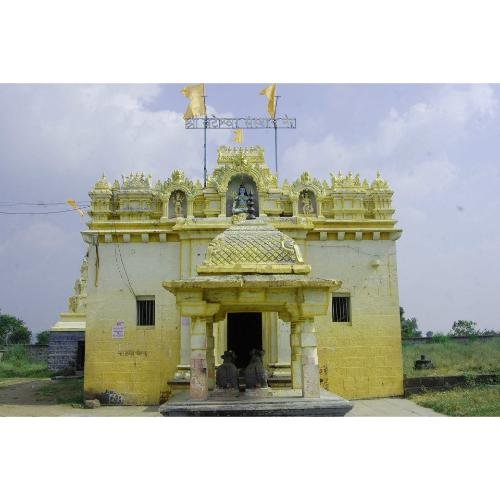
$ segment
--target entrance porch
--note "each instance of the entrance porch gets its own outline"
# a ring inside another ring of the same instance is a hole
[[[262,344],[262,313],[275,312],[282,321],[290,323],[291,380],[293,389],[298,390],[303,398],[320,398],[320,384],[316,337],[313,318],[327,313],[331,291],[340,287],[341,283],[337,281],[291,275],[263,275],[241,275],[201,276],[180,280],[164,282],[163,286],[176,295],[176,300],[181,316],[190,318],[190,378],[189,399],[199,401],[207,400],[215,385],[215,351],[214,324],[227,318],[227,347],[231,344],[242,353],[242,364],[245,356],[244,350],[252,344]]]

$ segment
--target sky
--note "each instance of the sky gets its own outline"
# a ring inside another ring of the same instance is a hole
[[[475,320],[480,328],[500,329],[500,310],[498,297],[500,232],[497,220],[500,209],[500,172],[499,157],[500,131],[500,85],[382,84],[278,84],[279,104],[278,113],[297,118],[297,129],[279,132],[279,179],[295,180],[305,169],[320,179],[330,179],[329,172],[352,171],[372,181],[378,169],[393,188],[395,216],[404,233],[397,243],[400,302],[409,317],[417,317],[421,331],[448,331],[455,319]],[[133,171],[142,171],[164,181],[175,168],[183,169],[190,177],[203,178],[202,131],[185,130],[182,115],[187,103],[180,91],[185,83],[152,85],[47,85],[0,84],[0,212],[23,212],[65,209],[64,204],[46,208],[13,203],[63,202],[69,197],[88,202],[88,191],[104,171],[111,181]],[[34,333],[50,328],[66,308],[86,248],[80,235],[86,221],[72,211],[58,214],[38,215],[0,214],[0,312],[21,317]],[[257,84],[206,84],[208,112],[219,116],[266,116],[266,99],[258,93],[268,82]],[[273,131],[244,132],[244,145],[264,145],[268,164],[274,169]],[[232,142],[229,131],[208,131],[208,171],[215,167],[217,146]]]

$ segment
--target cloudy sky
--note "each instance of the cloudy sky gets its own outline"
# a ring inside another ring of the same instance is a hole
[[[295,179],[304,169],[321,178],[329,179],[329,172],[353,170],[372,181],[378,168],[395,190],[394,205],[403,236],[398,242],[400,301],[409,316],[416,316],[422,330],[448,330],[455,319],[474,319],[480,327],[500,329],[498,300],[500,231],[496,220],[500,211],[500,167],[498,162],[500,138],[500,85],[302,85],[283,84],[279,86],[279,111],[297,118],[297,129],[280,132],[280,178]],[[0,212],[23,212],[65,209],[65,205],[46,207],[23,205],[17,203],[62,202],[69,197],[87,201],[90,188],[103,171],[112,180],[124,173],[140,170],[152,174],[155,179],[165,179],[173,168],[181,168],[194,177],[202,177],[202,131],[185,131],[182,116],[186,103],[180,91],[184,84],[160,85],[0,85]],[[0,310],[23,318],[34,333],[50,327],[65,309],[85,250],[80,234],[86,221],[72,212],[48,215],[0,215]],[[209,112],[220,115],[265,116],[265,98],[258,95],[264,84],[207,84]],[[261,144],[267,149],[268,164],[273,165],[273,136],[271,131],[245,132],[245,145]],[[214,168],[216,146],[230,142],[229,132],[209,131],[208,169]]]

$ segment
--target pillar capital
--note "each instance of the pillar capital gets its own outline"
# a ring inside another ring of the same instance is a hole
[[[209,303],[203,300],[191,300],[179,302],[178,300],[178,305],[182,316],[187,316],[192,318],[192,320],[196,318],[203,318],[207,321],[214,321],[213,317],[218,312],[220,308],[220,304],[215,304]]]

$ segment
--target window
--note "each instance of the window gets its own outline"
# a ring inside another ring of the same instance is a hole
[[[137,298],[137,326],[151,326],[155,325],[155,302],[154,298],[146,298]]]
[[[351,322],[350,305],[350,296],[333,296],[332,301],[332,322]]]

